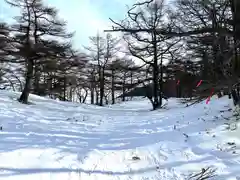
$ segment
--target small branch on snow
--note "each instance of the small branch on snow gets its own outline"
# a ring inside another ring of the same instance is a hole
[[[202,168],[200,172],[193,174],[192,173],[188,179],[189,180],[206,180],[216,176],[216,169],[211,167],[206,167],[208,168]]]
[[[189,138],[189,136],[185,133],[182,134],[187,138]]]

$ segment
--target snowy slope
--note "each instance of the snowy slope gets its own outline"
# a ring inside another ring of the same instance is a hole
[[[229,120],[233,113],[228,109],[232,106],[230,101],[225,97],[218,100],[211,100],[210,104],[201,103],[187,108],[174,99],[170,99],[165,110],[150,111],[151,107],[148,101],[143,99],[105,107],[101,107],[65,102],[60,102],[32,95],[30,99],[33,105],[24,105],[17,102],[18,93],[0,91],[0,125],[3,129],[0,133],[0,179],[15,180],[120,180],[144,180],[148,179],[157,180],[179,180],[186,179],[186,175],[192,172],[197,172],[208,166],[213,166],[217,168],[217,180],[237,179],[237,175],[240,175],[240,158],[239,154],[240,132],[234,124],[230,126],[225,123],[237,124],[233,118]]]

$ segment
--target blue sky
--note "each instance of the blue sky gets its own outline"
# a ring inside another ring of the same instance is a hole
[[[101,31],[107,28],[111,25],[109,18],[110,17],[116,20],[123,19],[126,14],[126,9],[127,11],[126,5],[128,5],[135,0],[44,0],[46,3],[59,9],[59,13],[60,17],[64,18],[68,23],[68,29],[76,32],[74,40],[74,45],[79,48],[83,45],[88,45],[88,37],[96,34],[98,30]],[[16,12],[13,8],[9,8],[6,4],[2,4],[2,0],[1,0],[0,5],[0,20],[3,19],[9,21]]]

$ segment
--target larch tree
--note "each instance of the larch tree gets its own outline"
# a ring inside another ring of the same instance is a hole
[[[57,58],[65,55],[64,53],[70,46],[70,44],[62,41],[63,39],[67,39],[71,38],[73,34],[66,32],[66,22],[60,20],[57,16],[58,13],[56,9],[48,6],[44,4],[42,0],[6,0],[7,3],[12,6],[20,9],[20,14],[14,18],[17,21],[11,27],[11,31],[13,35],[11,43],[14,48],[11,53],[15,60],[11,62],[19,63],[23,63],[26,68],[25,83],[22,93],[19,99],[20,102],[24,103],[28,103],[28,98],[30,93],[33,88],[33,81],[35,79],[34,86],[37,87],[41,72],[41,65],[45,62],[47,58]]]
[[[103,106],[104,92],[105,86],[105,77],[106,79],[105,73],[107,66],[112,60],[112,59],[116,53],[118,48],[116,47],[118,43],[118,40],[109,34],[106,35],[106,38],[101,36],[98,34],[94,37],[90,37],[91,46],[86,48],[90,53],[89,57],[92,59],[92,63],[97,67],[97,79],[98,77],[97,83],[95,88],[97,91],[96,95],[97,97],[97,102],[99,99],[99,101],[98,105]],[[99,87],[99,91],[97,90]]]
[[[165,20],[166,16],[165,2],[163,0],[159,1],[147,1],[142,3],[138,3],[134,4],[132,8],[128,12],[128,19],[127,19],[120,23],[118,23],[112,20],[117,27],[114,29],[119,29],[125,32],[124,37],[125,41],[126,41],[131,55],[143,61],[143,63],[147,64],[152,71],[152,92],[148,96],[152,104],[154,110],[162,106],[163,72],[163,59],[167,57],[165,57],[176,43],[176,40],[171,39],[171,37],[165,35],[161,35],[158,33],[159,29],[164,30],[168,28],[167,24]],[[138,30],[140,31],[133,31]]]

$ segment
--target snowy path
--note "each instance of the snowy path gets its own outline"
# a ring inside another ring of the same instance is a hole
[[[155,180],[174,179],[178,180],[185,179],[183,173],[188,174],[193,171],[197,171],[206,166],[213,165],[217,168],[218,180],[235,179],[240,173],[239,139],[237,130],[232,132],[226,130],[225,120],[222,116],[227,117],[231,115],[229,102],[225,97],[217,101],[213,100],[210,105],[200,104],[186,108],[171,99],[167,106],[169,110],[149,111],[150,106],[146,100],[140,100],[107,107],[100,107],[63,102],[59,102],[31,95],[31,101],[35,104],[26,106],[14,101],[19,96],[15,93],[0,91],[0,125],[4,128],[0,133],[1,138],[0,145],[0,179],[37,180],[112,180],[117,179],[124,180],[131,179],[135,180],[151,179]],[[226,143],[234,141],[235,145],[227,145]],[[134,161],[132,157],[139,157],[140,159]]]

